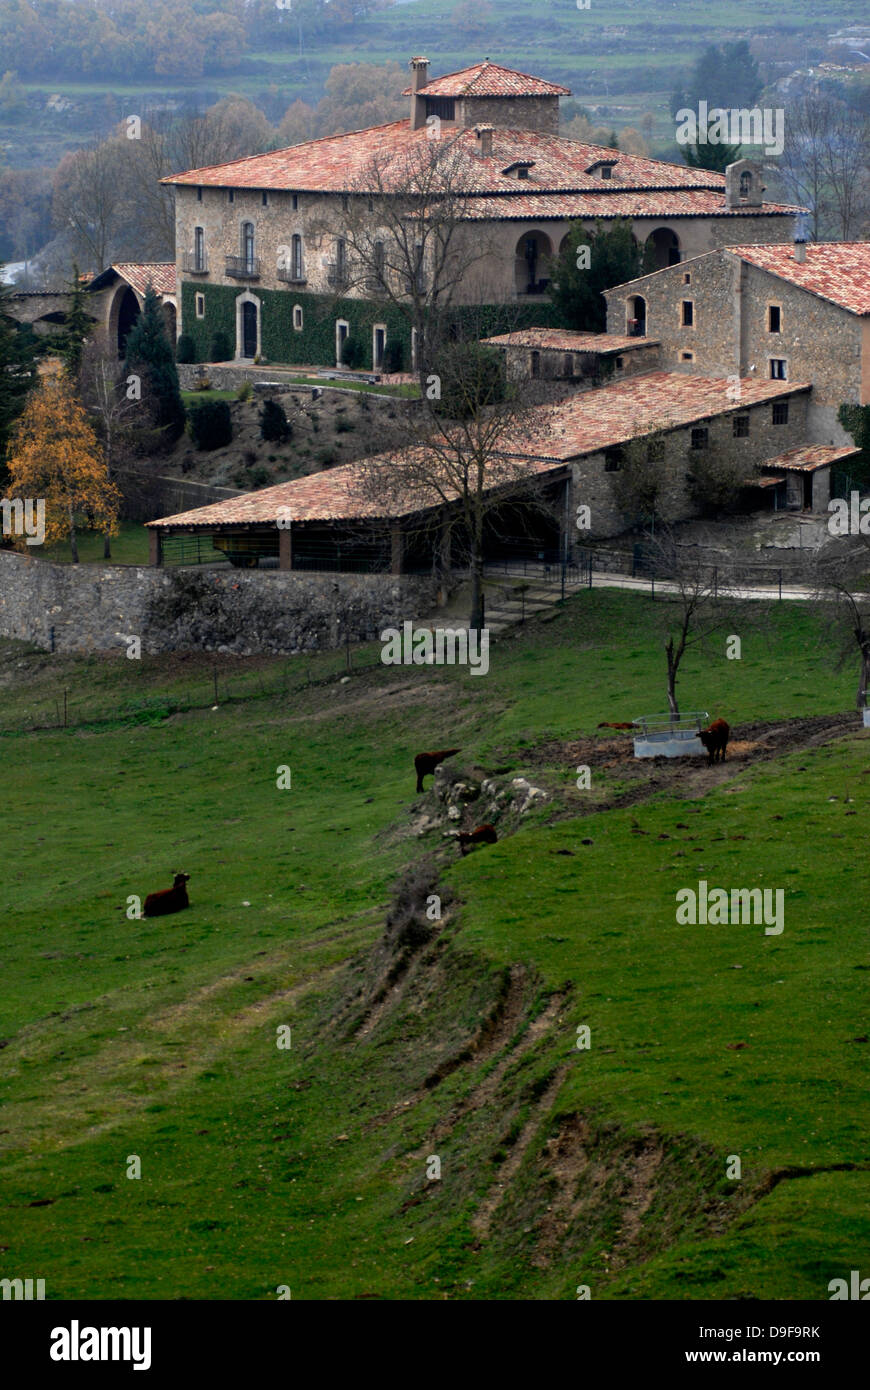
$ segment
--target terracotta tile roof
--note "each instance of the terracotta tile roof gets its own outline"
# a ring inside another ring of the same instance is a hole
[[[653,345],[658,347],[658,340],[644,337],[630,337],[604,333],[595,334],[569,330],[538,327],[532,327],[491,337],[483,340],[487,345],[548,350],[604,353],[625,351]]]
[[[572,95],[570,89],[521,72],[503,67],[488,60],[432,80],[419,90],[419,94],[434,97],[459,97],[463,96],[486,97],[514,97],[567,96]],[[411,88],[407,87],[401,95],[410,95]]]
[[[357,519],[384,520],[412,515],[443,504],[443,496],[458,495],[447,479],[441,490],[420,486],[417,473],[413,472],[406,499],[399,505],[385,506],[374,499],[373,469],[381,466],[390,470],[391,476],[406,463],[412,470],[422,450],[414,449],[377,456],[373,459],[361,460],[228,500],[149,522],[148,526],[163,528],[217,528],[230,526],[275,525],[281,508],[289,509],[290,520],[297,522],[321,522]],[[552,463],[541,464],[534,460],[521,464],[521,471],[534,474],[551,470]],[[503,482],[517,476],[518,464],[505,462]],[[493,466],[493,485],[498,486],[497,469]]]
[[[773,274],[859,315],[870,314],[870,242],[806,243],[806,258],[803,263],[795,261],[793,243],[735,246],[726,248],[747,262]]]
[[[794,393],[811,390],[810,384],[742,379],[739,401],[732,400],[732,384],[725,378],[705,378],[686,374],[661,371],[648,373],[530,410],[514,433],[512,445],[505,441],[505,453],[563,461],[618,445],[661,428],[677,428]]]
[[[548,219],[569,220],[578,218],[655,217],[735,217],[782,216],[793,218],[801,210],[795,206],[765,203],[758,207],[726,209],[724,191],[702,188],[661,188],[632,191],[616,188],[612,194],[604,191],[597,187],[572,193],[518,193],[511,197],[503,196],[470,198],[462,209],[463,217],[470,220],[502,220],[541,221]],[[657,181],[660,185],[666,181],[661,176]]]
[[[459,163],[455,177],[468,195],[502,195],[502,205],[494,203],[470,215],[503,217],[510,214],[507,205],[516,199],[517,216],[542,215],[551,204],[540,194],[566,194],[552,215],[569,218],[588,206],[588,198],[572,200],[570,194],[600,194],[594,206],[607,215],[623,215],[638,199],[622,205],[610,202],[622,193],[642,191],[648,195],[644,208],[652,215],[665,215],[669,212],[706,215],[713,211],[724,213],[724,175],[621,153],[608,185],[586,170],[599,158],[615,154],[612,150],[539,132],[498,128],[493,133],[493,156],[480,156],[474,129],[450,130],[450,148],[457,150]],[[175,185],[325,192],[358,192],[368,186],[375,163],[379,170],[379,187],[401,186],[411,160],[429,147],[427,129],[412,131],[407,119],[346,134],[329,136],[279,150],[173,175],[162,182]],[[527,181],[502,171],[519,161],[534,162]],[[701,205],[680,204],[679,196],[685,190],[707,191]]]
[[[740,402],[730,400],[728,379],[707,379],[657,371],[529,411],[503,441],[504,475],[500,480],[493,467],[493,487],[516,479],[518,469],[532,477],[553,471],[573,458],[611,447],[663,427],[674,428],[808,389],[810,384],[743,381]],[[381,455],[186,512],[157,519],[145,524],[159,529],[206,529],[275,525],[281,508],[287,508],[292,522],[322,522],[357,519],[384,520],[406,516],[441,505],[452,489],[439,490],[412,485],[403,505],[386,507],[373,500],[372,466],[388,468],[392,474],[406,462],[412,469],[421,449]]]
[[[172,263],[113,263],[110,268],[114,270],[127,281],[136,292],[143,296],[149,281],[158,295],[174,295],[176,291],[176,264]]]
[[[761,466],[766,469],[770,468],[781,469],[788,471],[814,471],[843,459],[854,457],[862,452],[855,446],[835,446],[805,445],[796,447],[765,461]]]

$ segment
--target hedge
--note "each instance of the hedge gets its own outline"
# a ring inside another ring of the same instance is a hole
[[[254,288],[254,292],[262,305],[261,341],[263,357],[271,364],[335,366],[335,321],[342,318],[349,324],[349,335],[362,346],[362,368],[373,370],[373,325],[385,324],[387,332],[387,361],[401,347],[405,368],[410,369],[410,326],[404,314],[390,302],[361,299],[335,299],[331,296]],[[181,299],[184,333],[194,339],[197,359],[206,361],[213,336],[224,331],[233,345],[236,340],[236,301],[242,291],[237,287],[183,282]],[[532,326],[556,327],[564,325],[555,306],[543,304],[462,306],[453,311],[460,328],[484,336]],[[205,296],[205,318],[196,319],[194,296],[199,293]],[[303,311],[303,330],[293,329],[292,310],[297,304]]]

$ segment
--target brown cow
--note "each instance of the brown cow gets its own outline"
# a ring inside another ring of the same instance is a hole
[[[185,873],[175,873],[173,888],[148,894],[146,898],[143,910],[143,916],[148,917],[171,914],[189,907],[189,901],[185,884],[189,881],[190,876]]]
[[[712,764],[718,760],[724,761],[731,728],[726,721],[720,718],[712,722],[706,730],[700,730],[698,736],[708,754],[708,763]]]
[[[433,773],[438,765],[451,756],[461,751],[458,747],[451,749],[420,753],[415,756],[414,764],[417,775],[417,782],[416,791],[421,794],[424,790],[423,781],[425,776]]]
[[[458,837],[462,856],[466,854],[468,846],[486,843],[496,843],[498,839],[497,833],[493,825],[489,823],[485,823],[475,828],[472,832],[460,832]]]

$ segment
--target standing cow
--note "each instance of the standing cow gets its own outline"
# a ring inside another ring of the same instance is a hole
[[[700,730],[698,736],[708,755],[708,764],[712,764],[719,760],[724,761],[730,733],[730,728],[727,722],[721,718],[712,722],[707,729]]]

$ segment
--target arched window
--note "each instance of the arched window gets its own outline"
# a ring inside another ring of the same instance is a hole
[[[252,274],[254,270],[254,226],[252,222],[247,221],[242,224],[241,233],[241,250],[245,270]]]

